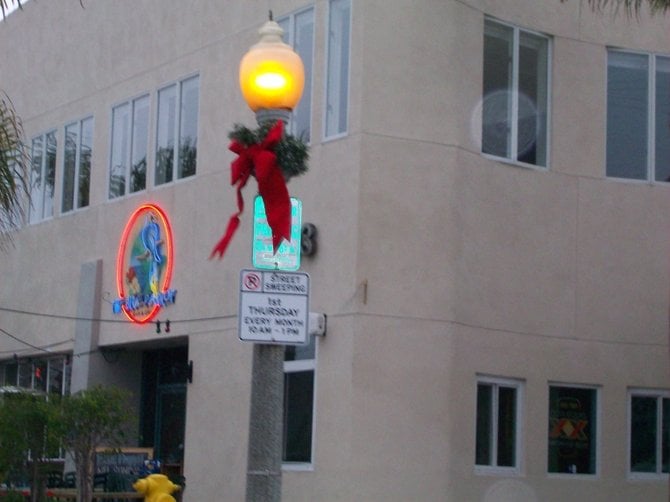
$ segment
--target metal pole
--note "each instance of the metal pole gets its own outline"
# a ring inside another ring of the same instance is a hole
[[[253,352],[251,402],[250,409],[246,502],[281,502],[283,432],[284,380],[283,368],[285,349],[284,345],[254,344]],[[282,120],[286,126],[290,117],[290,111],[281,109],[261,109],[256,112],[256,119],[259,126],[266,121]]]
[[[253,353],[252,381],[250,415],[246,502],[279,502],[281,498],[281,476],[283,432],[283,410],[284,376],[283,370],[284,356],[284,345],[254,344]]]

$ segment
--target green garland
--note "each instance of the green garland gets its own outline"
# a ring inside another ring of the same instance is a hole
[[[285,133],[283,138],[276,146],[274,150],[277,160],[277,165],[281,170],[287,183],[290,178],[304,174],[308,169],[307,163],[309,156],[308,152],[309,148],[303,141],[289,134]],[[233,131],[229,133],[228,137],[232,140],[240,143],[247,147],[252,145],[261,143],[263,141],[274,124],[272,121],[266,121],[255,130],[250,129],[240,124],[235,124]]]

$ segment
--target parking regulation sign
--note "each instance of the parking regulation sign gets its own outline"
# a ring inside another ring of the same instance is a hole
[[[261,343],[294,345],[307,343],[309,308],[309,275],[301,272],[271,271],[251,269],[243,269],[240,273],[239,326],[239,336],[241,340]]]

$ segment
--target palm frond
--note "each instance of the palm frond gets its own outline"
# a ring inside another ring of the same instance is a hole
[[[597,11],[601,11],[609,7],[616,12],[622,9],[629,15],[633,14],[638,15],[645,4],[648,6],[652,14],[665,14],[670,8],[670,0],[587,0],[592,9]]]
[[[17,5],[19,9],[22,9],[22,5],[21,0],[0,0],[0,11],[1,9],[3,20],[6,16],[8,8],[9,10],[10,5]]]
[[[12,102],[5,93],[0,92],[0,249],[4,248],[7,243],[11,241],[11,232],[22,224],[24,220],[24,211],[29,199],[29,186],[28,182],[29,162],[30,161],[27,148],[23,141],[23,130],[21,121],[14,109]]]

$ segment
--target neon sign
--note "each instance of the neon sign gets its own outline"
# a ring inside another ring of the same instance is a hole
[[[173,259],[173,243],[172,230],[166,214],[159,206],[152,204],[142,204],[130,217],[123,232],[118,250],[116,279],[119,298],[113,302],[113,313],[123,313],[132,322],[142,324],[152,320],[163,306],[176,302],[176,290],[169,288],[172,275]]]

